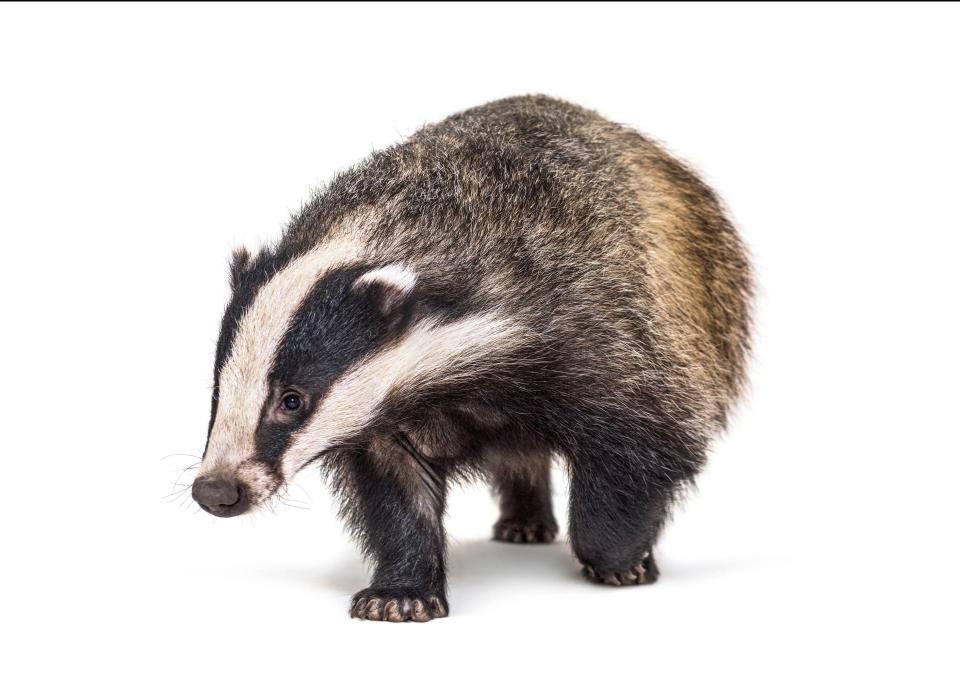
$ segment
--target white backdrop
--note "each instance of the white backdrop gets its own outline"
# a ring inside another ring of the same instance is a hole
[[[3,427],[0,677],[5,682],[254,682],[555,680],[565,682],[957,682],[958,462],[958,178],[960,102],[957,6],[634,6],[592,5],[255,6],[5,6],[0,9],[0,187]],[[632,589],[598,588],[580,580],[565,543],[527,548],[487,542],[496,507],[480,487],[456,492],[449,512],[452,617],[420,626],[349,621],[347,598],[367,580],[360,560],[335,518],[329,496],[316,474],[302,474],[292,494],[307,506],[218,521],[175,495],[178,470],[196,461],[206,432],[214,344],[227,291],[225,263],[232,246],[274,238],[311,189],[339,169],[451,112],[503,96],[531,92],[566,97],[649,133],[696,166],[726,199],[754,255],[761,287],[752,390],[690,499],[662,539],[660,583]]]

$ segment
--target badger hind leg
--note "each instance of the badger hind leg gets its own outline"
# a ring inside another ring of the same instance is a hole
[[[651,442],[646,435],[643,443],[629,442],[623,445],[601,445],[589,455],[579,454],[570,459],[570,538],[574,553],[582,565],[584,574],[590,581],[616,586],[652,584],[659,578],[659,571],[654,555],[654,546],[667,519],[672,504],[683,486],[691,481],[703,462],[701,450],[673,437]]]
[[[558,526],[552,510],[550,473],[551,459],[549,451],[545,450],[505,455],[493,455],[486,462],[494,492],[498,498],[500,506],[500,517],[493,527],[493,540],[515,543],[550,543],[557,537]]]

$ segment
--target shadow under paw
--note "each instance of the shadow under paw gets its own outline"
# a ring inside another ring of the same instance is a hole
[[[425,622],[435,618],[441,618],[448,615],[448,608],[445,598],[438,594],[409,589],[368,588],[355,594],[352,600],[350,611],[351,617],[367,620],[398,622],[411,621],[416,622]]]
[[[494,525],[493,534],[493,540],[516,543],[548,543],[553,541],[556,537],[558,530],[557,523],[550,521],[526,521],[514,519],[502,519]]]
[[[655,583],[659,576],[659,570],[652,553],[647,552],[639,562],[623,570],[607,569],[599,569],[588,563],[583,563],[583,574],[590,580],[594,582],[613,586],[642,585]]]

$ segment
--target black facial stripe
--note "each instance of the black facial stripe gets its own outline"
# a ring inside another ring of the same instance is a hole
[[[256,459],[265,464],[275,473],[279,474],[280,457],[286,450],[293,437],[294,432],[302,426],[309,418],[310,413],[306,413],[303,420],[295,423],[287,424],[274,423],[267,419],[270,408],[269,403],[275,400],[272,396],[261,415],[255,436]]]
[[[264,250],[253,259],[243,252],[236,252],[230,267],[230,277],[232,293],[222,319],[215,357],[214,373],[210,420],[208,426],[208,440],[214,424],[218,405],[219,382],[221,370],[230,354],[239,329],[239,324],[246,310],[251,306],[260,290],[272,277],[300,253],[291,247],[274,250]]]
[[[275,468],[295,432],[306,424],[333,384],[349,367],[399,337],[403,327],[390,324],[398,320],[394,317],[389,322],[378,308],[370,288],[353,288],[356,279],[372,267],[365,265],[332,271],[318,281],[292,318],[289,327],[276,352],[270,374],[271,396],[261,415],[255,438],[258,458]],[[287,388],[304,390],[308,406],[293,419],[279,422],[271,418],[272,403],[278,405]]]
[[[222,319],[220,336],[218,342],[215,369],[215,385],[218,384],[220,370],[229,356],[239,328],[239,323],[246,310],[251,306],[262,287],[297,255],[296,251],[288,250],[273,252],[265,250],[242,266],[236,265],[231,266],[232,295]]]

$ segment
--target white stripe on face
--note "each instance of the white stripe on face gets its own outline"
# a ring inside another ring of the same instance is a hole
[[[230,354],[220,371],[217,413],[199,475],[236,465],[254,456],[254,437],[262,408],[269,395],[268,375],[278,348],[296,312],[319,278],[332,269],[357,261],[362,251],[359,241],[346,239],[322,245],[293,260],[261,287],[253,302],[242,315]]]
[[[419,323],[397,343],[357,363],[333,385],[307,425],[297,432],[281,461],[281,470],[286,481],[318,454],[340,440],[349,438],[367,425],[390,392],[401,388],[405,392],[415,393],[437,379],[448,381],[474,373],[490,355],[507,351],[524,340],[523,329],[513,321],[493,311],[443,324],[431,319]]]

